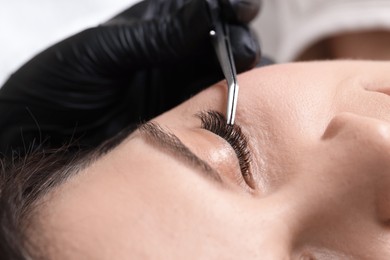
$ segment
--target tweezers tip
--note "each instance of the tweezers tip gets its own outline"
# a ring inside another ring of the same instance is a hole
[[[234,118],[232,117],[233,116],[228,114],[227,117],[227,125],[234,125]]]

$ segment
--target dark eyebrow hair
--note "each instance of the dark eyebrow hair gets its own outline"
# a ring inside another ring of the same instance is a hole
[[[49,148],[33,150],[27,154],[10,158],[0,158],[0,255],[6,255],[6,259],[32,259],[36,256],[44,256],[47,252],[47,247],[38,243],[33,237],[27,236],[27,229],[32,227],[31,219],[39,218],[39,207],[47,202],[41,199],[54,189],[60,186],[99,159],[112,151],[134,133],[134,126],[130,126],[98,146],[87,150],[81,150],[77,143],[71,143],[58,148],[49,149]],[[141,125],[135,133],[140,133],[146,142],[150,142],[154,147],[159,148],[178,159],[197,169],[197,172],[217,184],[223,184],[221,175],[206,162],[198,157],[173,134],[165,130],[157,124],[149,122]],[[42,225],[40,221],[37,221],[38,225]]]
[[[224,183],[223,182],[220,174],[205,161],[200,158],[195,154],[184,144],[181,141],[177,136],[170,132],[164,129],[158,124],[154,122],[147,122],[139,127],[138,129],[141,135],[146,141],[151,143],[154,147],[158,147],[158,148],[172,156],[176,159],[180,160],[193,168],[198,170],[206,177],[220,184]]]

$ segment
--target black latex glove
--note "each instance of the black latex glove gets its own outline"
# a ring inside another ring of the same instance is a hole
[[[211,26],[208,13],[208,4],[218,0],[147,0],[136,5],[103,24],[97,27],[86,30],[62,41],[39,54],[28,62],[12,75],[0,90],[0,154],[11,154],[11,148],[23,153],[39,145],[57,147],[72,140],[77,142],[81,148],[95,147],[124,128],[149,119],[174,106],[213,82],[223,78],[209,36]],[[259,10],[260,0],[221,0],[223,12],[229,23],[232,46],[238,72],[253,68],[260,58],[260,50],[256,39],[250,31],[247,25],[255,16]]]

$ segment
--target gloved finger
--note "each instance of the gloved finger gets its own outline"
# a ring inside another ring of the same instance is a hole
[[[80,40],[82,50],[77,53],[88,53],[88,59],[93,59],[90,63],[96,70],[115,71],[115,75],[126,73],[131,69],[140,69],[169,64],[191,62],[195,59],[209,59],[213,53],[209,32],[212,27],[206,1],[200,0],[185,0],[182,7],[171,15],[140,22],[129,25],[125,24],[105,25],[84,32],[79,38],[84,39],[89,39],[90,43]],[[246,25],[231,25],[230,36],[237,65],[237,70],[240,72],[253,67],[257,62],[260,54],[260,50],[256,38]],[[71,51],[76,50],[72,46]]]
[[[261,0],[220,0],[223,15],[229,22],[234,23],[242,23],[247,24],[255,18],[259,12],[261,7]],[[218,0],[213,0],[216,1]]]
[[[250,69],[256,66],[260,59],[261,55],[261,49],[259,43],[255,34],[248,26],[244,25],[229,25],[229,34],[230,39],[237,72],[239,73]]]
[[[158,66],[180,62],[185,62],[190,60],[194,57],[198,58],[210,58],[205,54],[210,54],[211,46],[209,31],[211,27],[211,23],[207,7],[205,1],[195,0],[188,1],[176,12],[170,15],[136,23],[130,25],[124,24],[104,25],[84,32],[80,38],[89,39],[93,42],[89,44],[88,53],[90,57],[99,57],[93,65],[102,66],[110,70],[115,69],[119,74],[122,70],[127,71],[132,68],[139,69],[147,68],[151,66]],[[84,46],[85,41],[79,41]]]

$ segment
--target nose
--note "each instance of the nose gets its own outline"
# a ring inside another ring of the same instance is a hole
[[[342,174],[347,187],[354,192],[351,193],[361,197],[358,201],[366,201],[366,209],[371,208],[375,217],[382,223],[390,225],[390,123],[386,121],[378,119],[350,113],[342,113],[334,117],[330,122],[324,133],[323,138],[324,143],[328,143],[333,148],[333,156],[337,157],[335,161],[335,167],[340,167],[343,169]],[[335,176],[335,178],[340,178],[340,176]],[[359,207],[364,208],[362,204]]]

